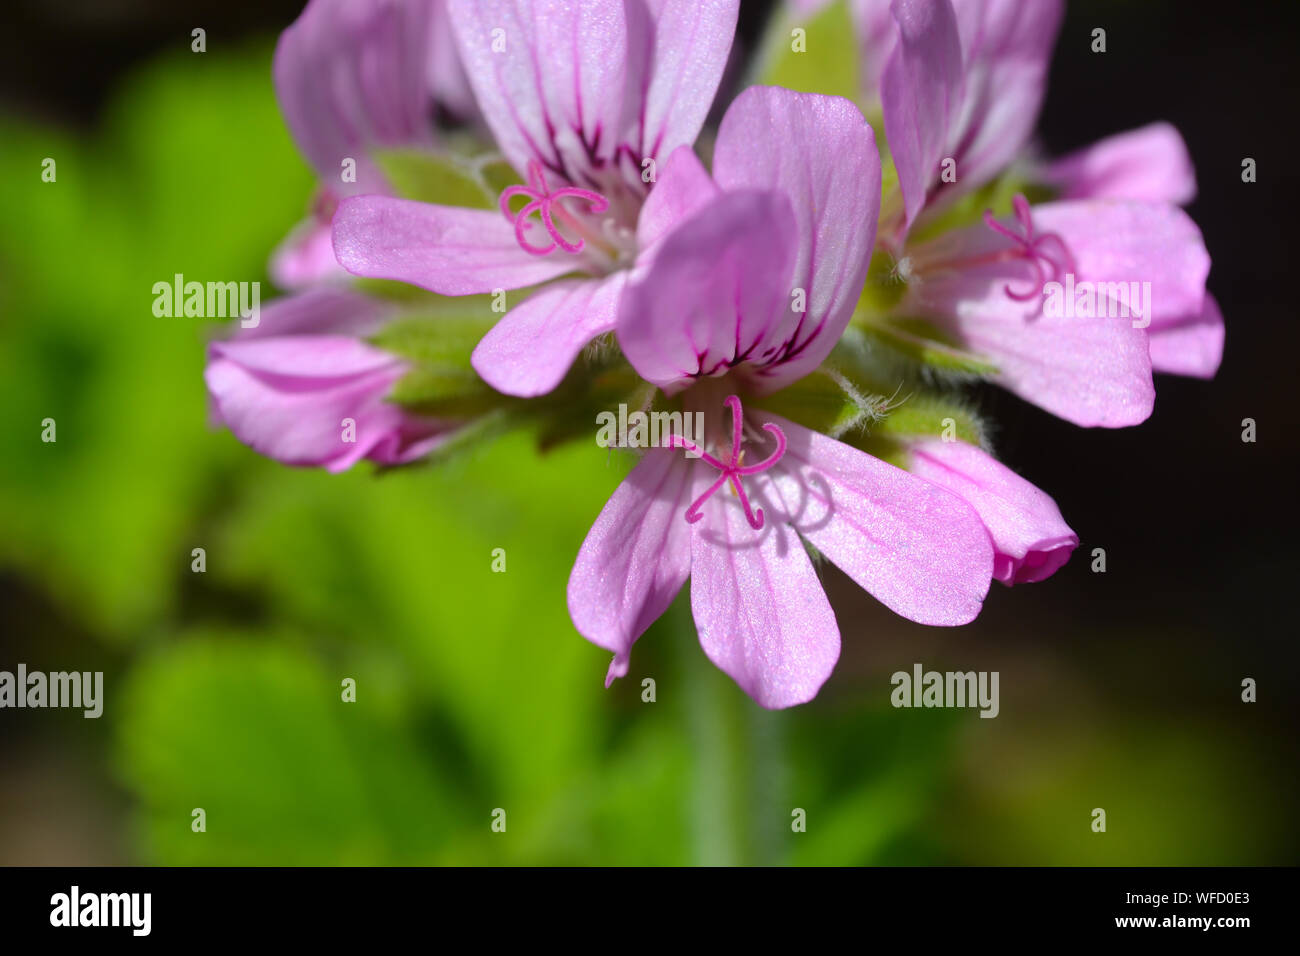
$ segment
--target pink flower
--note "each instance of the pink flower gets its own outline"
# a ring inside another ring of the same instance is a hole
[[[413,416],[383,398],[408,369],[405,362],[366,343],[362,337],[377,330],[392,310],[390,305],[345,290],[317,289],[278,300],[263,310],[258,327],[240,330],[233,339],[211,344],[205,378],[217,421],[230,427],[236,437],[259,453],[290,465],[323,467],[334,472],[346,470],[363,457],[383,465],[404,464],[429,453],[449,427]]]
[[[1179,205],[1191,202],[1196,193],[1195,175],[1187,149],[1176,129],[1165,123],[1155,123],[1140,129],[1112,136],[1056,161],[1040,171],[1039,178],[1059,190],[1064,199],[1108,199]],[[1158,316],[1147,329],[1152,367],[1155,371],[1208,379],[1214,377],[1221,363],[1224,343],[1224,321],[1217,302],[1207,289],[1199,309],[1190,307],[1181,314]]]
[[[297,289],[324,279],[347,278],[334,256],[329,223],[341,197],[392,191],[371,154],[376,147],[433,147],[435,137],[431,117],[434,104],[463,117],[474,115],[466,81],[450,39],[446,0],[311,0],[297,20],[280,35],[272,68],[278,100],[292,136],[323,184],[311,216],[291,233],[272,257],[272,277],[281,287]],[[343,177],[345,160],[355,164],[354,176]]]
[[[1045,580],[1065,564],[1078,542],[1077,536],[1065,523],[1051,497],[975,446],[963,442],[926,439],[911,443],[907,470],[921,478],[948,489],[972,505],[987,528],[994,547],[993,577],[1007,585]]]
[[[1154,400],[1153,369],[1205,375],[1217,367],[1222,341],[1222,318],[1204,286],[1210,262],[1198,229],[1175,204],[1114,199],[1108,189],[1136,190],[1135,177],[1113,172],[1134,143],[1108,144],[1102,152],[1057,169],[1083,198],[1031,206],[1019,196],[1011,219],[994,219],[917,244],[908,240],[913,224],[954,197],[997,176],[1025,145],[1042,101],[1048,59],[1060,21],[1061,5],[1051,0],[893,0],[899,39],[881,82],[885,122],[902,196],[882,218],[882,233],[909,288],[893,314],[925,321],[998,369],[993,379],[1027,400],[1079,425],[1114,427],[1136,424],[1149,416]],[[1053,292],[1072,298],[1076,288],[1083,297],[1083,314],[1071,304],[1058,314],[1042,307]],[[1165,169],[1172,165],[1167,134],[1159,146]],[[1113,171],[1089,181],[1082,171],[1105,166]],[[946,182],[942,172],[950,162],[956,182]],[[1149,136],[1137,146],[1149,153]]]
[[[642,216],[642,224],[676,220],[673,231],[660,235],[653,260],[629,282],[619,309],[617,335],[625,355],[640,375],[706,418],[702,449],[676,438],[674,447],[650,449],[603,507],[577,557],[568,588],[569,611],[580,634],[614,654],[606,683],[627,673],[632,645],[690,578],[692,611],[705,654],[764,708],[787,707],[813,698],[839,658],[839,629],[807,550],[805,541],[897,613],[921,623],[956,626],[977,615],[992,574],[993,550],[980,515],[957,495],[759,407],[763,397],[809,373],[824,360],[851,317],[872,249],[881,174],[872,131],[856,108],[844,99],[753,87],[737,98],[721,123],[711,179],[688,148],[674,152]]]
[[[1063,201],[1033,206],[1018,196],[1013,217],[994,219],[906,247],[902,260],[909,286],[895,314],[928,320],[972,352],[994,362],[996,382],[1053,414],[1082,426],[1117,427],[1138,424],[1150,415],[1155,395],[1146,322],[1152,327],[1203,310],[1209,258],[1197,227],[1175,206],[1107,201]],[[1078,300],[1074,290],[1093,289],[1091,308],[1047,308],[1054,282],[1063,296]]]
[[[533,396],[552,391],[588,342],[614,329],[621,292],[631,269],[650,244],[642,210],[669,154],[693,142],[703,124],[730,51],[738,0],[559,0],[545,4],[519,0],[449,0],[461,60],[466,64],[476,101],[501,150],[526,184],[505,190],[499,211],[457,208],[375,196],[346,199],[334,219],[334,245],[340,262],[354,274],[406,281],[452,297],[524,288],[574,274],[548,285],[511,309],[474,352],[474,368],[492,387],[512,395]]]

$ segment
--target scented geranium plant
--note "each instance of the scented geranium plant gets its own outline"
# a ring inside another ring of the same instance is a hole
[[[597,516],[575,559],[566,601],[577,632],[613,655],[606,683],[628,673],[633,645],[689,582],[691,611],[704,653],[761,706],[778,709],[812,700],[839,658],[840,630],[818,576],[826,560],[899,615],[927,625],[962,625],[977,616],[991,583],[1041,582],[1062,567],[1079,541],[1050,496],[996,460],[965,386],[991,381],[1079,426],[1133,426],[1151,414],[1155,371],[1212,376],[1222,347],[1222,320],[1204,285],[1210,264],[1196,227],[1179,207],[1195,189],[1185,148],[1168,126],[1149,127],[1053,162],[1029,149],[1062,7],[1053,0],[908,0],[794,4],[775,17],[760,71],[780,80],[819,43],[850,49],[852,84],[798,92],[770,82],[740,89],[714,129],[705,125],[733,45],[737,3],[618,0],[555,2],[369,0],[348,5],[314,0],[281,41],[275,78],[292,132],[327,184],[292,274],[306,289],[268,311],[261,333],[213,345],[207,379],[219,414],[248,445],[290,464],[345,468],[365,456],[386,467],[448,455],[507,427],[532,427],[542,446],[595,437],[598,417],[621,405],[705,423],[646,449]],[[367,183],[338,189],[329,178],[356,152]],[[318,261],[326,212],[334,261]]]

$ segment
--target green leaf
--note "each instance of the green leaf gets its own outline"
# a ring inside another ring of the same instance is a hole
[[[150,859],[165,865],[334,865],[434,863],[451,827],[473,812],[444,769],[440,780],[434,757],[406,732],[410,704],[394,698],[393,683],[402,679],[382,657],[354,653],[330,666],[291,646],[267,642],[267,636],[230,631],[204,631],[187,637],[144,659],[122,691],[123,714],[117,737],[117,761],[122,777],[140,799],[143,830]],[[356,702],[342,700],[343,677],[356,681]],[[194,809],[204,810],[206,831],[193,831]]]
[[[765,41],[765,49],[759,82],[765,85],[781,86],[795,91],[839,95],[856,102],[860,92],[858,50],[855,31],[847,0],[835,0],[807,21],[800,21],[790,15],[774,17]],[[805,44],[804,51],[796,52],[794,48],[799,39]],[[797,28],[805,34],[798,39],[792,34]]]
[[[193,280],[263,281],[263,303],[271,296],[265,275],[268,253],[306,212],[314,177],[293,148],[276,105],[268,67],[270,49],[260,46],[215,57],[173,56],[146,67],[112,95],[101,131],[71,139],[59,132],[0,118],[0,176],[5,182],[6,229],[0,232],[0,258],[5,316],[0,331],[0,431],[7,457],[0,471],[0,509],[6,517],[0,560],[60,602],[79,623],[110,639],[133,640],[150,632],[181,600],[177,582],[188,575],[190,549],[205,545],[200,519],[225,483],[256,460],[227,435],[210,429],[203,377],[205,342],[215,330],[212,321],[152,315],[152,285],[180,273]],[[48,416],[57,421],[57,443],[40,442],[40,422]],[[47,156],[57,159],[57,181],[41,182],[40,161]]]

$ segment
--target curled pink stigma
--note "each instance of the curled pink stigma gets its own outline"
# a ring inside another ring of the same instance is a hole
[[[1018,245],[1017,255],[1030,263],[1035,269],[1037,280],[1034,286],[1021,293],[1014,292],[1009,282],[1005,288],[1006,295],[1017,301],[1030,301],[1039,295],[1047,281],[1044,262],[1051,268],[1051,278],[1056,281],[1065,274],[1075,271],[1073,258],[1063,239],[1055,233],[1035,235],[1028,201],[1023,194],[1017,194],[1012,201],[1023,235],[996,221],[990,209],[985,211],[984,220],[987,226],[997,233],[1010,239]],[[1044,249],[1045,245],[1054,247],[1054,252]]]
[[[774,436],[778,447],[768,458],[757,464],[746,466],[740,464],[742,453],[743,410],[738,396],[732,395],[723,402],[731,409],[733,422],[733,438],[729,462],[723,462],[681,436],[674,434],[670,437],[672,446],[682,448],[696,455],[721,472],[717,480],[689,506],[684,519],[689,523],[696,523],[702,518],[701,507],[716,491],[729,481],[741,503],[749,524],[756,530],[761,530],[764,523],[764,510],[752,508],[740,478],[747,475],[757,474],[770,468],[782,458],[787,448],[787,440],[781,428],[773,423],[764,423],[762,427]]]
[[[554,224],[553,216],[557,215],[575,228],[579,228],[577,222],[557,201],[572,197],[588,202],[588,213],[600,214],[608,208],[608,200],[600,194],[590,190],[567,186],[551,192],[546,181],[542,167],[535,159],[528,163],[528,185],[518,184],[506,188],[499,197],[499,205],[506,218],[514,224],[517,242],[526,251],[534,255],[547,255],[559,247],[570,253],[578,253],[584,248],[585,240],[580,238],[574,243],[565,238]],[[529,216],[535,211],[539,212],[541,222],[553,241],[547,246],[534,246],[526,240],[525,233],[532,225]],[[509,200],[518,195],[526,196],[531,200],[516,213],[510,211]]]

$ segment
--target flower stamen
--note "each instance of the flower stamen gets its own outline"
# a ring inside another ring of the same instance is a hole
[[[542,167],[535,159],[528,163],[528,185],[518,184],[507,187],[499,196],[499,205],[507,220],[513,223],[518,244],[528,253],[539,256],[551,253],[558,247],[569,253],[580,253],[585,245],[585,239],[579,238],[575,243],[568,240],[555,225],[554,217],[559,216],[568,225],[582,231],[576,219],[557,201],[571,197],[588,202],[588,214],[600,214],[607,210],[610,204],[605,197],[593,191],[571,186],[563,187],[552,192],[547,184]],[[548,246],[536,246],[527,241],[524,233],[534,224],[529,218],[533,212],[538,212],[540,220],[552,240]],[[527,196],[530,201],[517,212],[511,212],[509,201],[517,195]]]
[[[1029,301],[1038,297],[1048,280],[1043,263],[1050,267],[1052,280],[1059,280],[1063,275],[1074,271],[1074,260],[1064,240],[1056,233],[1035,234],[1028,201],[1023,194],[1017,194],[1012,201],[1023,235],[997,221],[990,210],[985,210],[984,219],[987,226],[995,232],[1010,239],[1020,247],[1015,252],[1017,258],[1023,258],[1033,266],[1036,274],[1036,283],[1028,289],[1019,293],[1013,290],[1009,282],[1005,287],[1006,295],[1016,301]],[[1055,255],[1044,249],[1043,245],[1054,245]]]
[[[722,473],[687,509],[684,519],[689,523],[697,523],[703,516],[699,509],[716,491],[729,481],[733,492],[740,500],[749,524],[756,530],[761,530],[764,523],[764,511],[752,507],[740,478],[744,476],[757,474],[774,466],[785,454],[787,441],[782,429],[774,423],[764,423],[762,427],[774,436],[778,447],[766,460],[753,465],[742,465],[743,411],[739,397],[733,394],[723,402],[731,409],[733,422],[733,436],[730,459],[727,463],[715,457],[696,444],[676,434],[670,435],[670,443],[699,457]]]

